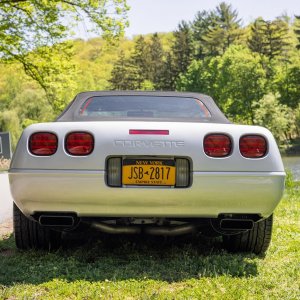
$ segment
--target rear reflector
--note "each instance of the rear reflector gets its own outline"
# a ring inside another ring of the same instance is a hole
[[[85,132],[72,132],[67,135],[65,142],[65,147],[67,152],[72,155],[77,156],[83,156],[88,155],[93,152],[94,146],[94,139],[92,135],[92,134]]]
[[[39,132],[32,134],[29,139],[29,151],[33,154],[39,156],[49,156],[54,154],[57,150],[58,144],[58,140],[57,136],[53,133],[45,132]]]
[[[129,134],[134,135],[169,135],[169,130],[151,130],[141,129],[143,130],[139,129],[130,129],[129,132]]]
[[[240,151],[243,156],[247,158],[259,158],[264,157],[267,151],[267,142],[265,138],[261,136],[257,135],[246,135],[241,137],[239,143]]]
[[[177,158],[176,161],[176,187],[186,187],[189,185],[190,181],[190,172],[189,161],[186,159]]]
[[[122,169],[121,158],[109,158],[107,162],[107,185],[109,186],[116,187],[120,187],[122,184]]]
[[[222,134],[209,134],[211,135],[207,135],[204,139],[204,150],[205,154],[211,157],[224,157],[228,156],[231,152],[231,148],[232,148],[231,144],[231,140],[229,136]]]

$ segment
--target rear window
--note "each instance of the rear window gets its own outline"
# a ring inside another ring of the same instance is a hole
[[[158,119],[181,119],[198,120],[211,118],[211,114],[204,104],[199,100],[194,98],[151,96],[98,96],[87,99],[81,106],[79,112],[79,116],[104,119],[106,118],[127,119],[141,118]]]

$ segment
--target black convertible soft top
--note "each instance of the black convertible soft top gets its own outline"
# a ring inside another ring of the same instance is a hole
[[[92,97],[127,96],[133,96],[160,97],[193,98],[198,99],[203,102],[203,103],[209,111],[211,115],[210,118],[203,118],[202,120],[198,120],[197,122],[214,123],[223,123],[225,124],[230,123],[217,106],[214,101],[211,97],[203,94],[198,93],[182,92],[172,92],[150,91],[91,91],[89,92],[85,92],[79,93],[56,120],[57,122],[92,121],[101,121],[105,120],[118,121],[119,119],[114,117],[109,119],[108,117],[104,119],[97,117],[88,117],[80,116],[78,113],[83,105],[88,99]],[[133,120],[149,121],[149,118],[133,118]],[[182,119],[178,120],[173,120],[165,119],[161,121],[182,121]],[[130,120],[130,118],[126,118],[126,121]],[[195,122],[195,120],[190,120],[191,122]]]

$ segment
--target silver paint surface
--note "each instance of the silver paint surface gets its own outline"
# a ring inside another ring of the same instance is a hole
[[[28,215],[38,211],[67,211],[76,212],[81,216],[129,216],[156,217],[160,216],[189,217],[215,217],[220,213],[257,213],[265,217],[269,216],[275,209],[283,193],[285,173],[279,151],[272,134],[263,127],[230,124],[120,121],[110,122],[66,122],[34,124],[25,129],[14,154],[9,175],[11,189],[14,200],[23,212]],[[192,161],[192,187],[180,189],[166,187],[134,187],[112,188],[105,185],[105,167],[106,161],[109,156],[132,157],[186,157]],[[95,137],[95,148],[90,156],[75,157],[67,154],[64,148],[64,137],[71,131],[88,131]],[[39,131],[48,131],[57,134],[59,143],[57,153],[48,157],[37,157],[28,152],[28,140],[31,134]],[[209,133],[223,133],[230,136],[233,142],[232,152],[227,158],[210,158],[203,152],[203,139]],[[246,134],[260,134],[268,140],[268,151],[265,157],[258,159],[248,159],[241,156],[238,145],[240,137]],[[129,135],[129,129],[154,129],[169,130],[169,136],[147,135]]]

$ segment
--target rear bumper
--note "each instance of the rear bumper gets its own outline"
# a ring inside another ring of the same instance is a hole
[[[272,213],[281,199],[284,188],[285,172],[193,172],[192,176],[193,180],[192,185],[188,188],[150,187],[136,187],[116,188],[108,187],[105,183],[105,171],[82,171],[38,170],[25,170],[11,169],[9,175],[10,186],[15,203],[28,216],[38,211],[57,212],[75,212],[81,217],[123,217],[127,216],[138,217],[191,217],[199,218],[203,217],[213,218],[223,213],[252,213],[267,217]]]

